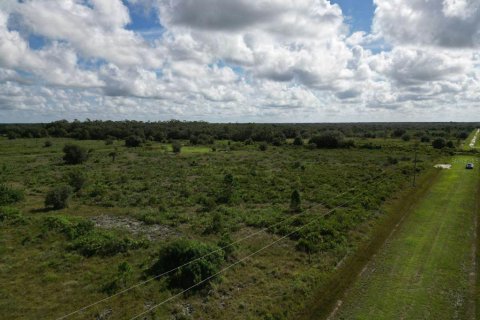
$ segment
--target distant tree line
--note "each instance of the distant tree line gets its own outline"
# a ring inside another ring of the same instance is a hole
[[[132,146],[139,144],[139,139],[163,142],[178,140],[187,140],[194,145],[212,144],[216,140],[229,140],[248,143],[255,142],[265,142],[275,145],[281,145],[288,139],[294,139],[296,145],[303,144],[303,139],[308,139],[320,136],[327,132],[335,132],[336,137],[342,136],[343,143],[348,143],[348,138],[397,138],[405,140],[416,139],[426,142],[440,137],[448,140],[465,139],[474,128],[478,127],[479,123],[353,123],[321,124],[296,124],[226,123],[190,122],[174,120],[161,122],[121,121],[72,121],[62,120],[44,124],[0,124],[0,134],[12,139],[19,138],[65,137],[83,140],[100,140],[111,141],[115,139],[128,140],[128,144]]]

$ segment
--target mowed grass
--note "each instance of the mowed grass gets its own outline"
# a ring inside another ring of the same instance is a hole
[[[453,165],[452,170],[445,170],[427,195],[407,218],[385,246],[366,268],[345,298],[334,319],[474,319],[473,285],[472,274],[475,270],[474,260],[475,220],[479,182],[478,168],[471,170],[464,170],[466,162],[474,162],[471,156],[457,156],[452,159]]]

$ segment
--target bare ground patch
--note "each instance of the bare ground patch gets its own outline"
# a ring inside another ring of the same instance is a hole
[[[89,219],[94,223],[96,227],[107,229],[123,229],[128,231],[134,235],[139,236],[143,236],[149,240],[159,240],[179,236],[180,234],[179,232],[169,227],[164,225],[154,224],[147,224],[143,222],[133,218],[128,217],[107,215],[103,215],[99,216],[93,217]]]

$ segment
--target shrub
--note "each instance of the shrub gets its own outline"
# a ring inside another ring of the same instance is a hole
[[[233,242],[229,233],[224,233],[218,243],[218,246],[223,249],[224,255],[224,259],[226,260],[232,258],[234,255],[236,248],[235,244]]]
[[[115,138],[111,136],[107,136],[107,138],[105,140],[105,145],[113,145],[114,143]]]
[[[428,136],[422,136],[421,138],[421,142],[426,143],[430,142],[430,137]]]
[[[140,147],[143,142],[142,138],[138,136],[133,135],[128,137],[125,140],[125,146],[128,147]]]
[[[46,147],[47,148],[52,146],[53,145],[51,141],[49,140],[48,140],[44,142],[44,147]]]
[[[302,146],[304,145],[304,141],[303,141],[302,137],[299,136],[295,137],[295,138],[293,142],[293,145],[298,146]]]
[[[136,241],[128,237],[120,237],[111,232],[95,230],[77,238],[69,245],[68,249],[74,250],[87,257],[96,255],[101,256],[112,256],[117,254],[127,252],[128,250],[141,248],[146,246],[146,241]]]
[[[13,204],[20,201],[24,199],[24,195],[22,191],[15,189],[10,187],[5,184],[0,184],[0,206],[5,205]]]
[[[160,251],[158,259],[148,271],[149,274],[156,275],[166,272],[185,264],[195,259],[195,262],[188,264],[169,274],[168,281],[169,288],[181,288],[186,289],[217,273],[224,259],[223,257],[224,253],[218,247],[195,241],[180,239],[169,244]],[[205,283],[197,287],[198,288],[204,287]]]
[[[292,193],[291,196],[290,203],[290,207],[291,211],[296,212],[300,212],[301,210],[301,197],[299,191],[295,189]]]
[[[44,219],[43,223],[43,227],[47,230],[59,232],[65,235],[68,239],[72,240],[89,233],[93,231],[94,227],[93,222],[84,219],[64,216],[49,216]]]
[[[88,159],[88,154],[86,149],[77,145],[71,144],[66,144],[63,149],[64,155],[63,160],[68,164],[80,164],[84,162]]]
[[[344,136],[341,132],[335,131],[329,131],[316,136],[315,136],[310,139],[309,143],[314,143],[317,147],[318,148],[331,148],[329,149],[339,148],[344,146]]]
[[[204,232],[204,233],[208,234],[213,233],[217,234],[218,233],[224,229],[224,225],[223,218],[222,214],[220,212],[216,211],[217,212],[214,212],[211,220],[209,224],[206,228]]]
[[[62,209],[67,207],[69,199],[72,193],[72,190],[70,186],[66,185],[60,185],[50,190],[47,194],[45,200],[45,207],[50,207],[56,210]]]
[[[260,142],[259,149],[261,151],[266,151],[268,148],[268,144],[266,142],[262,142],[261,144]]]
[[[446,147],[449,148],[454,148],[455,146],[453,141],[449,141],[446,143]]]
[[[432,147],[436,149],[442,149],[446,146],[446,142],[444,138],[436,138],[432,143]]]
[[[468,138],[469,134],[470,133],[463,131],[465,132],[461,132],[457,134],[457,138],[461,139],[465,139]]]
[[[173,152],[177,154],[181,152],[182,145],[181,144],[179,141],[174,141],[172,144],[172,148]]]
[[[87,180],[86,175],[83,171],[77,170],[73,171],[72,171],[67,174],[67,178],[68,184],[72,187],[75,192],[77,192],[82,189],[82,188],[85,184]]]
[[[3,224],[8,224],[15,225],[22,224],[26,222],[26,219],[22,214],[19,209],[10,207],[0,207],[0,223]]]
[[[407,142],[408,141],[412,140],[411,139],[411,136],[409,134],[405,134],[402,136],[402,140]]]

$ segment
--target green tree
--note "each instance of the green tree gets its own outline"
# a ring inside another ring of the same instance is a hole
[[[149,274],[154,275],[161,274],[176,268],[179,266],[184,265],[174,272],[168,274],[168,284],[170,288],[181,288],[185,289],[197,284],[215,274],[220,270],[220,266],[224,261],[224,254],[218,247],[191,240],[181,239],[170,243],[161,250],[156,261],[148,271]],[[208,283],[204,283],[195,289],[203,287]],[[192,263],[187,263],[193,261]]]
[[[172,149],[174,153],[179,154],[181,152],[182,146],[180,142],[178,141],[174,141],[172,144]]]
[[[446,145],[446,140],[443,138],[436,138],[432,143],[433,148],[438,149],[443,149]]]
[[[66,164],[80,164],[84,162],[88,159],[88,153],[86,149],[80,146],[72,144],[66,144],[63,149],[64,154],[63,159],[64,160]]]
[[[72,190],[70,186],[66,185],[60,185],[50,190],[47,194],[45,200],[45,207],[50,207],[54,209],[55,210],[59,210],[67,207],[68,206],[68,202],[72,193]]]
[[[135,135],[131,135],[125,139],[125,146],[130,148],[135,147],[139,147],[143,143],[143,139],[140,137]]]
[[[300,212],[301,210],[301,197],[299,191],[296,189],[292,191],[290,202],[290,207],[291,211],[296,212]]]

